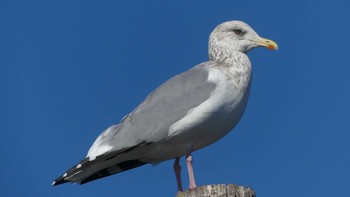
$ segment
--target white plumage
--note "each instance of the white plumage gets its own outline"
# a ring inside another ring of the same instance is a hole
[[[248,100],[252,68],[246,52],[257,46],[262,46],[272,49],[277,49],[277,45],[273,41],[261,38],[246,24],[240,21],[230,21],[221,24],[214,29],[210,36],[209,43],[209,61],[200,64],[185,72],[170,79],[155,90],[134,110],[122,119],[119,124],[111,126],[98,137],[88,152],[87,157],[69,170],[65,174],[54,181],[53,185],[69,182],[77,182],[81,184],[143,165],[147,163],[156,163],[175,158],[174,168],[178,183],[178,189],[182,190],[179,167],[179,158],[186,156],[190,180],[190,188],[196,187],[193,174],[191,153],[217,141],[228,133],[239,121],[242,116]]]

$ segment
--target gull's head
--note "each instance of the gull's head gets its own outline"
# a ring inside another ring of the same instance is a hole
[[[229,21],[221,24],[216,27],[213,31],[210,36],[209,43],[209,56],[216,55],[215,53],[229,53],[235,51],[246,53],[252,49],[260,46],[275,50],[279,49],[277,45],[274,41],[268,39],[262,38],[247,24],[241,21]]]

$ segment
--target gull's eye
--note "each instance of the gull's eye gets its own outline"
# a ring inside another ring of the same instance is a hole
[[[240,29],[233,29],[233,31],[236,35],[240,36],[244,34],[244,32]]]

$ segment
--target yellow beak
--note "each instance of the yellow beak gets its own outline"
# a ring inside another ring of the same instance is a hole
[[[262,38],[259,39],[254,42],[259,46],[262,46],[268,48],[272,50],[278,50],[278,45],[273,41],[268,39]]]

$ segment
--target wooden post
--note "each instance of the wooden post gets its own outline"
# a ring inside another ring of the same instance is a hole
[[[223,184],[219,184],[215,185],[209,185],[199,186],[193,189],[182,192],[178,192],[176,196],[177,197],[256,197],[255,193],[251,188],[247,187],[239,186],[232,184],[225,185]]]

